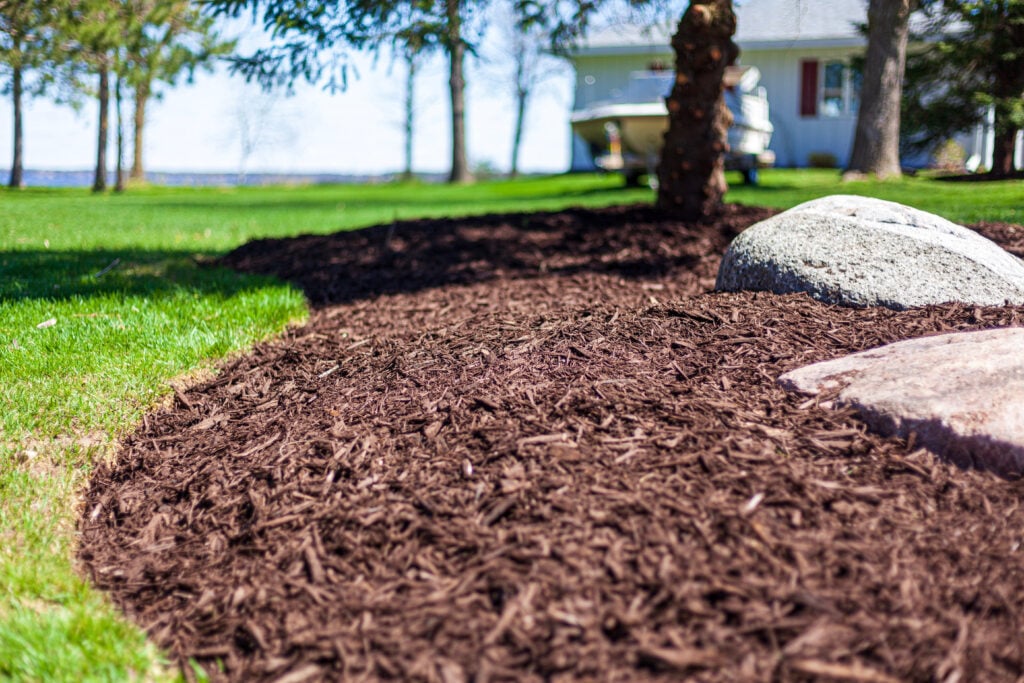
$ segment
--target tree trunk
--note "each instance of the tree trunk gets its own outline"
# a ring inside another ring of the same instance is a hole
[[[145,179],[145,174],[143,158],[144,144],[144,131],[146,120],[146,109],[150,93],[150,85],[147,81],[136,85],[134,103],[133,130],[133,161],[130,176],[131,180],[140,181]]]
[[[115,108],[116,130],[116,155],[115,192],[124,192],[126,181],[124,169],[124,128],[122,98],[122,78],[118,73],[115,83]]]
[[[13,124],[13,157],[8,187],[15,188],[24,187],[23,148],[23,75],[21,67],[14,67],[12,71]]]
[[[1018,46],[1016,50],[1005,50],[1016,57],[1011,60],[999,60],[991,93],[994,98],[994,141],[992,165],[989,173],[994,177],[1007,177],[1015,172],[1014,157],[1016,136],[1018,129],[1016,118],[1024,87],[1024,29],[1024,25],[1011,23],[1006,16],[1007,32],[1007,39],[1000,42]]]
[[[446,0],[447,22],[447,38],[450,61],[450,86],[452,129],[452,162],[449,183],[465,183],[473,181],[467,164],[465,130],[465,100],[464,96],[465,84],[464,74],[465,44],[462,39],[461,28],[460,0]]]
[[[106,174],[107,168],[107,161],[106,157],[109,119],[109,73],[107,67],[103,66],[100,71],[99,78],[99,90],[98,94],[99,106],[99,121],[97,151],[97,159],[93,187],[92,192],[103,192],[107,186]]]
[[[413,147],[414,125],[414,92],[416,69],[416,52],[409,48],[406,56],[407,68],[405,91],[404,124],[403,128],[404,140],[404,167],[402,178],[407,181],[413,180]]]
[[[724,154],[728,149],[727,132],[732,119],[723,99],[723,76],[726,67],[734,63],[738,55],[738,47],[731,41],[737,27],[731,0],[691,0],[671,42],[676,56],[676,81],[666,103],[669,113],[669,127],[666,133],[658,172],[659,186],[657,206],[685,220],[693,220],[719,209],[727,187],[724,175]]]
[[[1014,172],[1014,157],[1017,129],[1000,127],[997,121],[993,151],[993,159],[990,175],[997,178],[1011,176]]]
[[[868,41],[861,97],[853,146],[847,170],[875,175],[880,178],[900,175],[899,147],[900,107],[912,0],[870,0],[868,12]]]
[[[529,92],[522,88],[517,88],[516,97],[516,109],[513,141],[511,154],[510,177],[515,178],[519,176],[519,161],[528,96]]]

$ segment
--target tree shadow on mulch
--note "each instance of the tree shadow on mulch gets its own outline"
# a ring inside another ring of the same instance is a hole
[[[778,212],[772,209],[729,205],[697,231],[682,222],[670,220],[648,204],[592,210],[583,209],[525,214],[496,214],[460,219],[429,219],[398,222],[335,235],[260,240],[249,243],[222,258],[219,264],[246,272],[271,274],[299,285],[314,305],[345,304],[361,299],[454,285],[466,285],[504,279],[537,278],[592,273],[650,281],[678,271],[715,276],[700,263],[717,258],[741,229]]]
[[[99,467],[83,500],[80,558],[91,578],[182,665],[193,659],[217,681],[403,680],[441,682],[609,680],[782,681],[1017,680],[1023,668],[1024,484],[943,464],[908,441],[868,434],[852,412],[784,393],[774,380],[795,367],[923,334],[1024,324],[1024,308],[945,305],[906,311],[838,308],[798,295],[708,293],[729,237],[771,211],[736,207],[718,221],[682,225],[644,207],[403,223],[330,236],[256,242],[225,257],[224,264],[297,282],[315,305],[309,324],[224,365],[214,380],[177,395],[173,406],[146,417],[113,463]],[[1019,238],[1020,227],[991,224],[986,233],[1006,245]]]
[[[947,182],[988,182],[1012,180],[1024,180],[1024,170],[1020,170],[1009,174],[996,174],[991,172],[983,173],[969,173],[940,176],[936,176],[935,180]]]

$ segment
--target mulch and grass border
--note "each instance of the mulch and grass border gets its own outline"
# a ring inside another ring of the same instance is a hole
[[[251,242],[221,261],[244,272],[278,275],[302,287],[314,308],[308,324],[223,366],[214,380],[178,394],[173,406],[146,417],[113,463],[98,469],[85,498],[80,557],[93,580],[179,662],[197,661],[216,680],[649,680],[1015,680],[1024,667],[1022,522],[1021,483],[943,464],[907,440],[870,435],[851,412],[785,393],[774,383],[779,374],[801,365],[924,334],[1023,324],[1024,309],[944,305],[902,312],[831,307],[801,295],[709,294],[721,253],[734,235],[771,211],[733,206],[716,219],[689,225],[666,219],[647,206],[399,223],[335,235]],[[989,223],[979,229],[1020,255],[1024,229]]]

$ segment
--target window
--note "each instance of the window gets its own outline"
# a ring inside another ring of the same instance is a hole
[[[828,61],[823,64],[822,71],[821,108],[821,115],[827,117],[854,116],[857,112],[861,80],[860,73],[851,68],[847,63],[839,61]]]
[[[853,116],[857,114],[862,77],[859,71],[854,69],[844,61],[832,60],[822,62],[818,60],[801,60],[800,65],[801,84],[800,89],[800,116],[805,117],[831,117]]]
[[[824,64],[822,96],[822,115],[833,117],[841,115],[844,110],[844,74],[846,70],[845,65],[840,62],[828,62]]]

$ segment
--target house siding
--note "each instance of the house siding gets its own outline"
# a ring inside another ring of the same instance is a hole
[[[803,167],[808,165],[811,156],[817,154],[832,154],[841,167],[849,160],[857,116],[851,112],[833,116],[826,116],[821,105],[822,75],[818,74],[815,89],[817,96],[814,115],[802,115],[801,106],[803,98],[801,72],[803,63],[815,61],[819,70],[826,63],[832,61],[847,61],[858,52],[849,48],[811,48],[765,51],[743,51],[740,60],[741,64],[757,66],[762,75],[761,82],[768,94],[770,117],[775,129],[770,147],[776,154],[776,165],[782,167]]]

